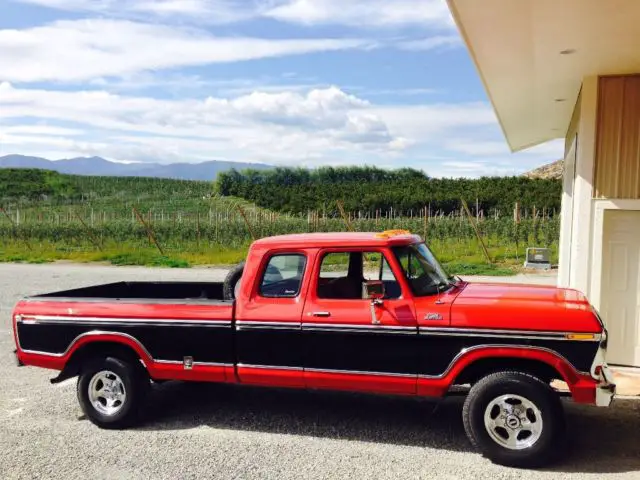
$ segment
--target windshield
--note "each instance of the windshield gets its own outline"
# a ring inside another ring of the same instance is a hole
[[[412,290],[414,295],[419,296],[433,295],[451,285],[449,278],[432,253],[426,245],[422,243],[399,247],[393,249],[395,255]]]

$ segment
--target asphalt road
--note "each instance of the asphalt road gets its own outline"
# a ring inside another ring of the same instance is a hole
[[[453,398],[438,404],[422,400],[325,392],[288,391],[217,385],[203,385],[169,382],[154,389],[145,424],[128,431],[101,431],[82,417],[75,396],[74,380],[55,386],[48,384],[53,372],[35,368],[16,368],[11,353],[14,347],[10,329],[10,310],[17,299],[24,295],[124,279],[221,279],[225,271],[204,269],[181,270],[59,265],[0,265],[0,476],[4,479],[24,478],[171,479],[196,478],[247,479],[402,478],[474,479],[585,478],[640,478],[640,402],[620,401],[609,410],[566,404],[569,428],[568,452],[562,462],[545,471],[522,471],[495,466],[470,449],[461,422],[461,399]]]

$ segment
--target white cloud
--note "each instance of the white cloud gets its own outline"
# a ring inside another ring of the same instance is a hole
[[[440,35],[416,40],[408,40],[397,43],[397,47],[404,50],[415,51],[424,51],[436,49],[447,49],[455,47],[462,46],[462,42],[459,35]]]
[[[221,0],[210,1],[204,0],[139,0],[128,2],[131,12],[151,13],[164,18],[173,17],[193,17],[197,19],[204,19],[207,23],[220,24],[231,23],[249,19],[255,15],[255,11],[251,7],[253,3],[245,1]]]
[[[167,162],[221,159],[304,166],[328,164],[368,164],[398,166],[411,163],[435,176],[477,176],[495,174],[516,174],[556,159],[556,146],[547,145],[511,156],[503,145],[491,108],[485,103],[380,106],[334,87],[276,93],[260,92],[232,97],[214,97],[175,100],[119,95],[102,91],[73,91],[18,88],[5,82],[0,84],[0,143],[4,153],[46,154],[51,157],[98,155],[121,161],[156,161]]]
[[[368,102],[347,94],[336,87],[331,87],[326,89],[314,89],[304,96],[299,93],[291,92],[272,93],[256,92],[238,98],[232,101],[232,106],[239,112],[250,117],[278,124],[331,128],[341,127],[350,122],[355,129],[360,117],[356,115],[350,116],[344,114],[347,110],[364,108],[369,106]],[[366,121],[363,116],[362,121]]]
[[[80,129],[60,127],[48,125],[36,124],[34,125],[20,125],[4,126],[0,125],[0,139],[2,139],[3,135],[28,135],[47,136],[51,135],[56,136],[56,135],[65,136],[76,136],[83,135],[84,131]]]
[[[258,14],[254,3],[242,0],[13,0],[18,2],[33,4],[49,8],[77,12],[94,13],[119,18],[126,18],[143,19],[151,14],[164,19],[190,19],[198,23],[219,24],[232,23],[253,18]]]
[[[60,21],[47,25],[21,30],[0,29],[0,80],[19,82],[54,81],[80,81],[102,77],[130,75],[139,72],[180,67],[230,62],[327,51],[371,47],[374,43],[360,39],[308,39],[276,40],[240,37],[215,37],[203,31],[119,20],[95,19],[91,20]]]
[[[209,97],[202,100],[163,100],[146,97],[121,96],[99,91],[72,92],[15,88],[6,81],[0,85],[0,118],[9,121],[26,117],[49,122],[61,121],[83,125],[99,132],[99,139],[111,138],[110,143],[120,146],[122,137],[127,137],[128,145],[142,144],[147,148],[166,149],[170,154],[172,146],[188,146],[189,159],[208,157],[241,159],[254,156],[284,161],[317,152],[352,151],[388,152],[400,150],[406,143],[390,133],[384,120],[374,113],[369,103],[337,88],[315,89],[303,94],[297,92],[277,93],[258,92],[234,98]],[[68,137],[62,130],[43,133]],[[123,160],[135,160],[140,158],[119,157]]]
[[[509,154],[509,150],[506,141],[492,141],[465,139],[455,139],[447,140],[446,147],[450,151],[463,153],[469,155],[479,156],[498,155],[502,155]]]
[[[426,26],[449,27],[453,25],[445,0],[248,0],[13,0],[63,10],[104,14],[119,18],[141,18],[145,15],[154,15],[164,19],[169,18],[187,19],[197,23],[220,24],[231,23],[259,18],[269,18],[284,22],[307,25],[329,24],[363,28],[377,27]]]
[[[282,21],[307,25],[326,24],[339,24],[354,27],[385,27],[415,25],[424,27],[433,26],[446,26],[451,25],[450,13],[444,0],[289,0],[279,2],[275,7],[264,10],[263,15]]]
[[[373,106],[371,111],[384,119],[393,135],[400,135],[421,142],[435,141],[440,146],[445,146],[450,138],[460,135],[462,131],[482,127],[495,126],[497,122],[494,112],[490,106],[483,102],[471,102],[473,103],[455,104],[440,103],[424,105],[408,105],[400,107],[394,105],[388,106]]]

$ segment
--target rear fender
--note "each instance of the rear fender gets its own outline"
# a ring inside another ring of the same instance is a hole
[[[105,349],[110,345],[124,346],[139,359],[146,368],[152,363],[152,357],[143,345],[133,337],[125,333],[115,332],[105,332],[96,330],[84,333],[75,338],[65,352],[58,354],[40,352],[18,349],[17,355],[19,359],[23,364],[70,372],[73,371],[73,364],[72,359],[77,358],[77,353],[84,351]]]

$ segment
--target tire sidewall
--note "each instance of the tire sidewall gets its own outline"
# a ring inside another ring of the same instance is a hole
[[[467,423],[475,440],[476,444],[488,458],[502,464],[517,466],[535,466],[546,462],[551,459],[555,452],[557,443],[564,433],[564,418],[559,400],[551,390],[540,381],[532,382],[525,378],[513,375],[484,385],[476,392],[468,406],[467,415]],[[484,420],[485,411],[490,402],[499,396],[508,394],[519,395],[533,402],[541,412],[543,425],[543,429],[540,437],[533,446],[521,450],[510,450],[500,445],[493,440],[485,427]]]
[[[242,276],[244,270],[245,262],[241,262],[231,269],[227,275],[224,281],[223,288],[223,295],[225,300],[235,300],[235,292],[236,286],[239,282]]]
[[[123,360],[113,357],[105,357],[107,358],[92,361],[83,369],[78,381],[78,399],[83,412],[93,423],[102,428],[121,428],[129,425],[137,414],[144,395],[144,379],[134,366]],[[91,381],[95,374],[104,370],[108,370],[119,376],[123,383],[126,394],[126,399],[121,409],[115,415],[106,415],[96,410],[89,399],[88,389]]]

